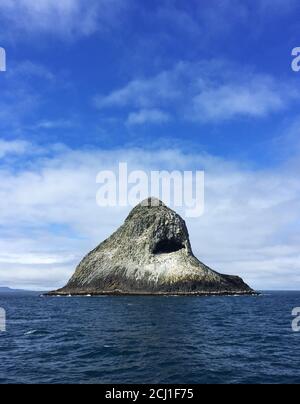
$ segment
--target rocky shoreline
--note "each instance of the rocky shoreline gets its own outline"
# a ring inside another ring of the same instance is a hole
[[[211,296],[259,296],[260,294],[259,292],[253,291],[230,292],[226,291],[214,292],[179,292],[175,293],[169,292],[158,292],[154,293],[148,292],[131,292],[113,291],[109,291],[97,292],[99,291],[91,292],[75,292],[70,293],[66,292],[53,291],[53,292],[46,293],[41,295],[43,297],[86,297],[109,296],[198,296],[202,297]]]

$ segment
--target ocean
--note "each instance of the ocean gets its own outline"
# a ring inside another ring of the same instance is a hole
[[[300,383],[300,333],[292,331],[292,309],[300,306],[300,292],[263,292],[261,296],[225,297],[156,297],[152,296],[138,297],[60,297],[42,298],[35,294],[0,294],[0,306],[6,310],[7,322],[7,331],[0,333],[0,383],[173,383]]]

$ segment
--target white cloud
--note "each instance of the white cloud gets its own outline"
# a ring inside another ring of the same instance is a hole
[[[92,34],[97,31],[105,30],[115,23],[119,12],[123,9],[125,5],[124,1],[116,0],[62,0],[58,1],[54,0],[1,0],[0,7],[0,17],[3,27],[10,31],[5,36],[17,36],[21,37],[25,34],[47,33],[66,39],[73,39],[79,36],[86,36]],[[4,30],[3,28],[2,35],[5,35]]]
[[[234,82],[230,82],[224,85],[218,86],[212,86],[205,89],[198,95],[194,97],[192,109],[189,115],[196,120],[207,120],[212,121],[229,119],[240,116],[245,116],[262,117],[274,111],[282,110],[285,106],[286,98],[286,94],[281,92],[272,80],[253,76],[255,77],[241,84],[237,84]]]
[[[95,106],[100,109],[112,107],[121,107],[130,106],[146,108],[150,108],[160,103],[172,102],[181,95],[177,88],[174,85],[174,79],[177,74],[177,67],[175,70],[162,72],[155,76],[147,79],[146,78],[136,79],[131,81],[123,87],[112,92],[108,95],[105,96],[101,95],[97,95],[94,100]]]
[[[97,95],[94,100],[95,106],[100,109],[109,108],[121,108],[133,110],[137,108],[159,110],[163,108],[179,119],[185,119],[195,121],[209,121],[216,122],[243,117],[263,117],[275,112],[282,110],[294,99],[299,99],[300,92],[287,83],[279,82],[269,75],[257,74],[249,68],[230,64],[222,61],[212,60],[195,63],[178,63],[170,70],[161,72],[155,76],[147,78],[134,79],[121,88],[113,91],[107,95]],[[137,118],[136,112],[131,111],[128,116],[127,121]]]
[[[73,127],[73,123],[69,120],[64,119],[54,120],[49,120],[45,119],[45,120],[38,121],[36,124],[31,127],[31,129],[36,129],[34,130],[43,129],[50,129],[65,128],[69,128]]]
[[[175,4],[166,0],[154,5],[151,10],[143,5],[139,0],[48,0],[0,0],[0,37],[22,40],[30,38],[32,34],[41,34],[46,33],[59,38],[71,40],[91,35],[97,32],[103,32],[118,27],[125,16],[127,25],[131,22],[131,17],[137,18],[146,25],[150,24],[155,31],[161,41],[174,41],[173,31],[175,30],[181,37],[187,35],[191,38],[197,40],[197,46],[201,43],[207,44],[210,39],[230,34],[240,25],[247,26],[248,22],[255,19],[257,23],[255,27],[252,27],[251,33],[263,24],[261,19],[281,16],[286,13],[297,12],[299,6],[297,0],[253,0],[252,5],[235,0],[216,0],[199,4],[195,2],[192,6],[184,4]],[[150,36],[153,37],[153,29]]]
[[[56,264],[56,265],[72,261],[74,258],[74,256],[59,256],[47,254],[47,255],[36,254],[30,253],[31,254],[26,253],[22,254],[18,253],[13,253],[13,252],[9,254],[3,253],[0,254],[0,263],[10,264],[27,265],[47,265]]]
[[[29,142],[17,140],[11,141],[10,141],[0,139],[0,158],[2,158],[8,155],[23,154],[27,151],[30,146]]]
[[[159,124],[167,122],[170,120],[170,116],[166,113],[160,110],[156,109],[142,109],[137,112],[133,112],[129,114],[127,121],[128,126],[129,125],[141,125],[146,123],[150,123]]]
[[[255,288],[291,288],[299,289],[299,242],[298,225],[300,218],[300,202],[299,160],[271,170],[253,170],[242,167],[237,163],[206,155],[185,154],[178,150],[158,150],[154,153],[136,149],[82,151],[59,148],[51,158],[43,154],[43,150],[26,164],[17,170],[6,166],[0,170],[0,219],[1,227],[0,250],[0,284],[41,289],[62,286],[71,274],[81,257],[114,231],[123,221],[130,208],[99,208],[96,204],[96,175],[100,169],[116,169],[117,161],[127,161],[130,168],[172,170],[206,169],[206,198],[205,214],[200,218],[187,221],[194,251],[199,258],[220,272],[239,274]],[[185,209],[179,209],[179,213],[183,214]]]

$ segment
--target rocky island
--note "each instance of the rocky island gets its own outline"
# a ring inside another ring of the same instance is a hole
[[[86,256],[78,266],[74,274],[66,286],[61,289],[51,292],[47,295],[129,295],[239,295],[251,295],[256,294],[239,276],[224,275],[214,271],[198,260],[193,254],[185,221],[176,213],[156,198],[148,198],[133,209],[121,227]]]

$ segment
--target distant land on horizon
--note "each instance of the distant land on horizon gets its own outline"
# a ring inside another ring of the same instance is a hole
[[[0,293],[41,293],[39,292],[30,290],[20,289],[16,289],[4,286],[0,286]]]

